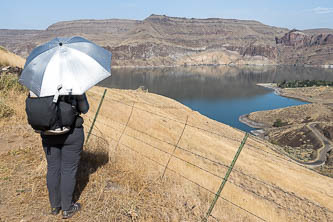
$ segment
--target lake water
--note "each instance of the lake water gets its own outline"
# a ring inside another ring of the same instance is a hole
[[[150,92],[162,95],[176,100],[210,118],[248,132],[253,129],[238,121],[238,119],[241,115],[256,111],[273,109],[296,105],[304,104],[304,102],[275,95],[272,90],[255,85],[258,83],[280,82],[284,80],[328,80],[333,81],[333,69],[310,68],[287,66],[289,67],[273,66],[245,66],[241,67],[219,66],[199,66],[197,67],[157,68],[146,68],[132,69],[126,68],[116,69],[112,69],[112,76],[106,80],[102,81],[99,85],[111,88],[126,89],[136,89],[142,86]]]

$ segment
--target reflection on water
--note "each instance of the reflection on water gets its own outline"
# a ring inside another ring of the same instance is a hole
[[[238,121],[238,117],[243,114],[260,110],[264,110],[294,105],[302,104],[302,102],[292,99],[285,98],[274,95],[271,90],[262,87],[256,86],[256,83],[279,82],[286,80],[328,80],[333,81],[333,69],[327,69],[296,67],[256,66],[231,67],[229,66],[203,66],[195,67],[190,67],[164,68],[116,69],[112,69],[112,76],[99,84],[108,88],[130,89],[136,89],[143,86],[150,92],[166,96],[174,99],[205,115],[218,121],[223,122],[246,131],[252,130]]]

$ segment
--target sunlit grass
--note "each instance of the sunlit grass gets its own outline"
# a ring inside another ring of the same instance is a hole
[[[10,66],[23,68],[25,61],[25,59],[10,52],[4,48],[5,47],[0,46],[0,66]]]

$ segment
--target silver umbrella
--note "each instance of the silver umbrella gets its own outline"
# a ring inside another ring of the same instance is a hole
[[[111,75],[111,53],[103,48],[81,37],[72,37],[70,38],[56,38],[34,49],[28,57],[21,75],[19,82],[24,85],[39,97],[58,95],[80,95],[99,82]]]

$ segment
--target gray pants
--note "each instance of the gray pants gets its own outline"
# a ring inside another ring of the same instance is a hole
[[[76,183],[76,175],[79,164],[84,141],[84,134],[83,127],[72,129],[69,133],[61,135],[42,135],[42,142],[47,161],[47,186],[49,193],[49,198],[51,207],[61,207],[62,210],[68,210],[72,204],[73,194]]]

